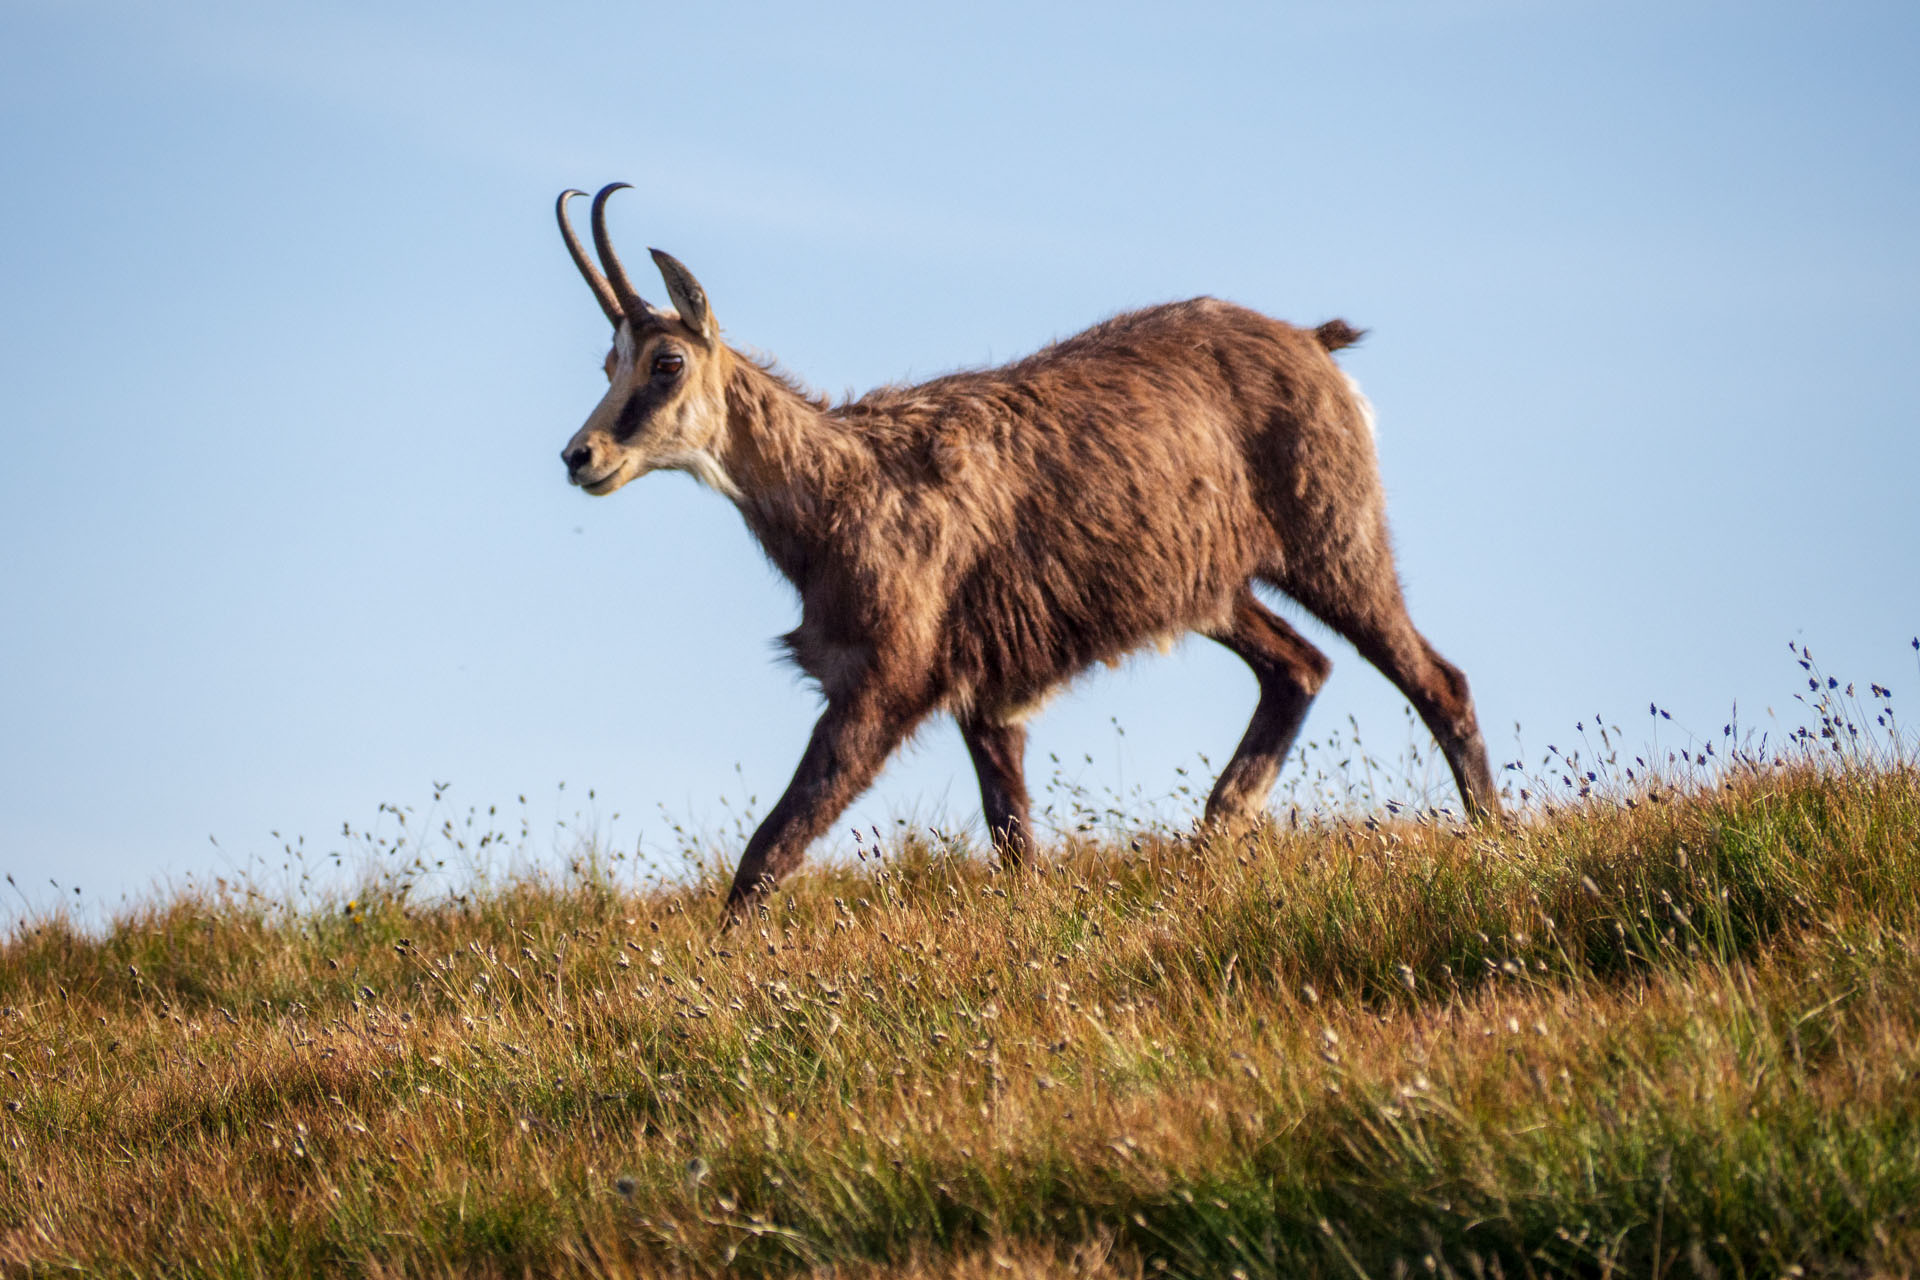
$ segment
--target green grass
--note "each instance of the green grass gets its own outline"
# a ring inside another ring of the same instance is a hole
[[[52,918],[20,925],[0,953],[0,1265],[17,1274],[662,1274],[1399,1276],[1904,1274],[1920,1265],[1920,778],[1900,760],[1742,768],[1556,807],[1507,830],[1465,829],[1434,818],[1344,822],[1201,843],[1165,834],[1064,844],[1018,875],[912,841],[860,867],[802,875],[750,926],[718,936],[716,883],[625,891],[591,868],[562,881],[502,882],[457,900],[421,901],[395,880],[354,904],[282,910],[237,890],[159,902],[93,934]]]

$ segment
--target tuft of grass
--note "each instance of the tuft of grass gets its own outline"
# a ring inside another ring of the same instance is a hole
[[[592,857],[561,879],[505,879],[429,901],[391,877],[343,900],[281,910],[233,887],[156,901],[94,935],[53,916],[18,924],[0,952],[0,1265],[23,1274],[946,1275],[1191,1276],[1902,1273],[1920,1265],[1920,774],[1902,760],[1803,749],[1777,762],[1751,750],[1687,782],[1566,774],[1568,792],[1502,830],[1461,827],[1436,811],[1277,825],[1231,840],[1166,830],[1063,842],[1028,871],[1006,874],[949,843],[908,838],[798,879],[743,928],[716,934],[718,882],[624,888]]]

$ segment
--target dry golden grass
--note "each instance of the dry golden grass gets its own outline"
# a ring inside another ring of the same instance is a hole
[[[803,875],[747,928],[716,936],[716,885],[621,891],[597,873],[418,903],[402,884],[342,907],[284,912],[237,891],[163,901],[94,936],[52,919],[20,926],[0,955],[0,1266],[23,1274],[629,1275],[814,1273],[839,1276],[1403,1275],[1909,1273],[1920,1261],[1920,781],[1897,759],[1818,767],[1738,768],[1693,787],[1595,796],[1506,830],[1466,829],[1435,818],[1348,822],[1199,843],[1166,835],[1061,845],[1030,872],[997,875],[983,861],[910,841],[860,867]]]

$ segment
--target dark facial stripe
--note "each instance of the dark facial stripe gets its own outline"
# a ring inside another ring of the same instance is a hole
[[[638,388],[623,406],[616,420],[614,434],[617,441],[624,443],[642,431],[667,398],[671,390],[671,386],[663,386],[656,380],[649,380]]]

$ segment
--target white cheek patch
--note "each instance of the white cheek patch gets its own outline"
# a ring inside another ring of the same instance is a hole
[[[640,452],[642,471],[677,470],[693,476],[699,482],[737,503],[742,500],[743,493],[714,453],[705,447],[684,447],[648,457]],[[623,321],[616,331],[614,340],[612,382],[603,404],[624,404],[634,373],[638,347],[630,324]],[[670,435],[682,433],[683,425],[676,425]],[[637,446],[621,446],[630,451]]]
[[[659,457],[652,465],[660,469],[678,470],[690,475],[709,488],[737,503],[742,499],[743,493],[715,455],[704,448],[679,451]]]

